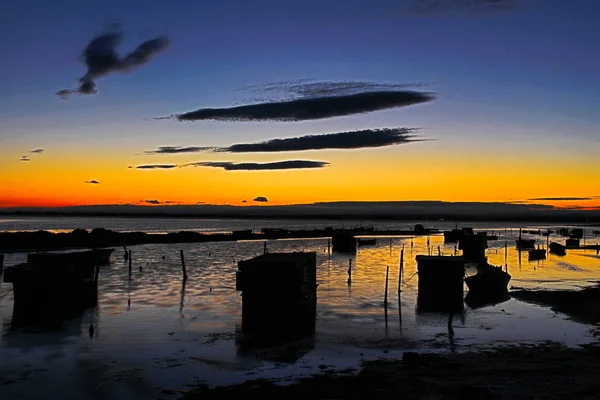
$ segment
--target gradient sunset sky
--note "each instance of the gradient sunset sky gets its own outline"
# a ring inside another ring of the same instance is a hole
[[[435,0],[306,1],[123,1],[25,0],[3,5],[0,14],[0,91],[0,207],[139,203],[145,199],[188,204],[252,204],[257,195],[267,197],[270,205],[345,200],[370,201],[419,200],[471,201],[525,201],[536,198],[586,198],[590,200],[538,200],[534,202],[571,207],[600,206],[600,26],[598,22],[600,3],[593,0],[479,0],[440,0],[442,7],[430,6]],[[158,117],[206,108],[222,108],[254,103],[271,95],[259,88],[239,90],[249,86],[303,79],[409,84],[408,90],[436,93],[435,101],[363,114],[297,122],[254,122],[154,120]],[[300,136],[396,127],[421,128],[416,134],[426,140],[378,148],[268,153],[219,153],[143,154],[162,146],[226,147],[234,144]],[[91,40],[113,28],[117,22],[124,36],[118,51],[125,55],[143,41],[166,35],[171,44],[140,67],[126,73],[117,71],[96,79],[98,93],[90,95],[73,94],[64,100],[54,94],[61,89],[74,88],[86,69],[79,56]],[[197,162],[274,162],[287,160],[312,160],[330,163],[321,168],[261,171],[233,171],[204,166],[163,169],[139,169],[135,166],[161,164],[180,165]],[[507,7],[486,7],[487,2]]]

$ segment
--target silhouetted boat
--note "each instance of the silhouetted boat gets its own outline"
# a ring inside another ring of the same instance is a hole
[[[537,260],[541,260],[546,259],[546,251],[545,249],[537,248],[539,249],[534,249],[529,251],[529,260],[533,261]]]
[[[530,249],[534,249],[535,247],[535,239],[523,239],[521,233],[521,229],[519,232],[519,237],[516,241],[516,245],[517,249],[521,250]]]
[[[447,242],[458,242],[462,236],[467,235],[473,235],[473,228],[469,227],[464,227],[459,229],[457,228],[453,229],[450,231],[445,231],[443,232],[444,236],[444,241]]]
[[[569,236],[569,232],[568,228],[560,228],[558,232],[561,236]]]
[[[498,235],[490,234],[489,233],[485,231],[480,231],[482,232],[477,232],[477,235],[485,237],[486,240],[489,241],[498,240]]]
[[[570,237],[576,239],[581,239],[584,235],[584,233],[583,229],[577,228],[570,231]]]
[[[115,249],[100,249],[58,253],[45,252],[37,253],[29,253],[27,256],[27,264],[36,266],[53,267],[57,267],[76,266],[80,267],[85,266],[92,266],[106,264],[110,263],[110,257],[114,250]]]
[[[600,235],[600,230],[594,230],[591,232],[595,235]]]
[[[476,297],[482,299],[489,299],[498,298],[508,293],[508,285],[512,276],[506,272],[499,266],[495,266],[485,263],[477,267],[477,274],[469,276],[464,279],[469,289],[469,293],[472,297]]]
[[[550,253],[562,256],[566,255],[566,247],[556,242],[551,242],[549,245],[549,249]]]
[[[541,233],[542,236],[550,236],[553,232],[553,231],[549,229]]]
[[[376,245],[376,239],[370,238],[359,238],[358,237],[357,242],[359,246]]]
[[[575,238],[568,238],[570,239],[566,239],[565,244],[566,248],[579,248],[580,246],[580,240]]]

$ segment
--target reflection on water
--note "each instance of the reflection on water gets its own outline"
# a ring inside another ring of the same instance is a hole
[[[389,349],[388,356],[414,348],[458,350],[468,345],[513,341],[557,340],[572,345],[589,341],[589,334],[585,326],[569,321],[544,308],[525,304],[512,299],[493,306],[465,309],[464,313],[454,315],[450,325],[446,314],[415,313],[418,279],[415,258],[417,254],[437,253],[454,254],[454,244],[444,244],[442,236],[378,239],[376,245],[360,247],[355,255],[327,253],[327,239],[268,241],[269,252],[312,251],[317,252],[318,307],[315,337],[307,342],[297,342],[278,349],[241,349],[235,338],[241,322],[241,296],[235,289],[236,261],[263,254],[263,242],[244,242],[146,245],[132,246],[132,278],[122,252],[114,252],[111,265],[103,268],[99,278],[99,302],[97,308],[87,310],[80,318],[68,321],[57,331],[41,333],[25,329],[11,330],[12,298],[9,284],[0,284],[0,316],[2,320],[0,347],[0,388],[15,396],[27,393],[33,398],[51,397],[48,393],[60,397],[66,393],[101,392],[110,397],[145,398],[157,387],[178,388],[201,382],[221,384],[253,378],[300,376],[317,372],[322,364],[340,367],[358,366],[359,359],[381,357],[383,349]],[[531,262],[514,249],[515,236],[501,231],[499,240],[489,242],[488,256],[491,264],[508,265],[512,286],[531,288],[569,288],[586,285],[600,277],[600,260],[594,251],[570,251],[562,257],[549,254],[546,260]],[[404,274],[406,283],[399,286],[399,260],[402,244],[404,248]],[[25,261],[25,254],[6,254],[5,266]],[[189,279],[183,284],[179,252],[184,251]],[[387,315],[384,310],[386,266],[390,268]],[[352,285],[347,284],[349,260],[352,264]]]

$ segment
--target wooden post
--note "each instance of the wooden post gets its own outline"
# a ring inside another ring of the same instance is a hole
[[[263,254],[267,254],[268,250],[267,247],[267,243],[265,240],[263,248]]]
[[[327,247],[328,255],[331,256],[331,239],[328,239]]]
[[[181,263],[182,267],[183,279],[184,281],[187,280],[188,276],[187,275],[185,263],[183,250],[181,248],[180,253]]]
[[[347,282],[350,287],[352,280],[352,274],[351,276],[352,270],[352,260],[350,257],[349,262],[349,267],[347,273],[348,271],[348,278]]]
[[[128,264],[129,276],[131,276],[132,270],[132,254],[130,249],[128,253],[129,257],[128,260]]]
[[[99,272],[100,268],[98,260],[98,256],[96,254],[95,259],[95,271],[94,282],[96,283],[98,282]]]
[[[388,286],[389,270],[389,266],[387,266],[386,271],[385,289],[384,298],[384,307],[386,310],[387,312],[388,294]]]
[[[399,270],[398,287],[398,294],[401,290],[401,283],[403,282],[404,274],[403,266],[404,252],[404,246],[401,250],[400,255],[400,266]]]

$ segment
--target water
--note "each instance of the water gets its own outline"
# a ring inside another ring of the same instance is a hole
[[[375,246],[361,247],[355,256],[327,254],[327,239],[268,241],[269,252],[316,251],[318,266],[318,319],[314,339],[295,343],[293,352],[299,359],[293,363],[281,362],[280,357],[291,352],[289,348],[241,352],[235,340],[241,321],[241,296],[235,289],[236,262],[263,253],[263,242],[256,241],[132,246],[133,268],[131,279],[120,248],[113,254],[110,266],[104,267],[99,278],[99,304],[54,332],[33,332],[23,329],[11,331],[12,295],[9,284],[0,284],[0,315],[2,320],[0,346],[0,393],[21,398],[145,398],[151,395],[169,396],[159,390],[182,390],[197,384],[221,385],[262,377],[287,380],[320,372],[319,365],[339,369],[358,367],[361,360],[400,356],[405,350],[434,351],[460,351],[473,346],[491,346],[508,341],[556,341],[574,346],[592,341],[588,327],[574,322],[545,308],[511,300],[498,305],[479,309],[466,308],[464,314],[453,317],[454,337],[448,337],[447,315],[417,313],[415,309],[418,279],[415,260],[417,254],[437,253],[437,246],[445,254],[453,253],[453,245],[444,245],[442,236],[431,236],[429,250],[426,237],[379,238]],[[501,236],[497,242],[489,242],[488,258],[492,264],[505,265],[504,242],[508,242],[507,262],[514,287],[564,289],[589,285],[600,277],[600,258],[591,250],[568,251],[565,257],[550,255],[543,261],[529,262],[525,252],[520,259],[510,230],[518,227],[508,223],[479,223],[464,225],[497,230]],[[297,221],[218,220],[92,219],[27,219],[0,221],[0,230],[32,229],[71,230],[76,227],[92,228],[99,226],[120,230],[173,231],[184,230],[225,230],[271,226],[302,227],[341,225],[341,221]],[[407,280],[398,296],[399,253],[403,244],[405,249],[405,276]],[[390,266],[389,298],[387,324],[383,306],[386,266]],[[26,253],[5,254],[5,266],[24,262]],[[184,249],[189,279],[182,284],[179,249]],[[409,222],[376,222],[377,227],[405,228],[413,224]],[[353,265],[352,286],[346,284],[349,258]],[[434,227],[446,229],[454,223],[434,223]],[[350,221],[345,226],[359,225],[362,221]],[[95,328],[93,336],[87,330],[91,323]],[[550,226],[537,224],[533,228]]]

